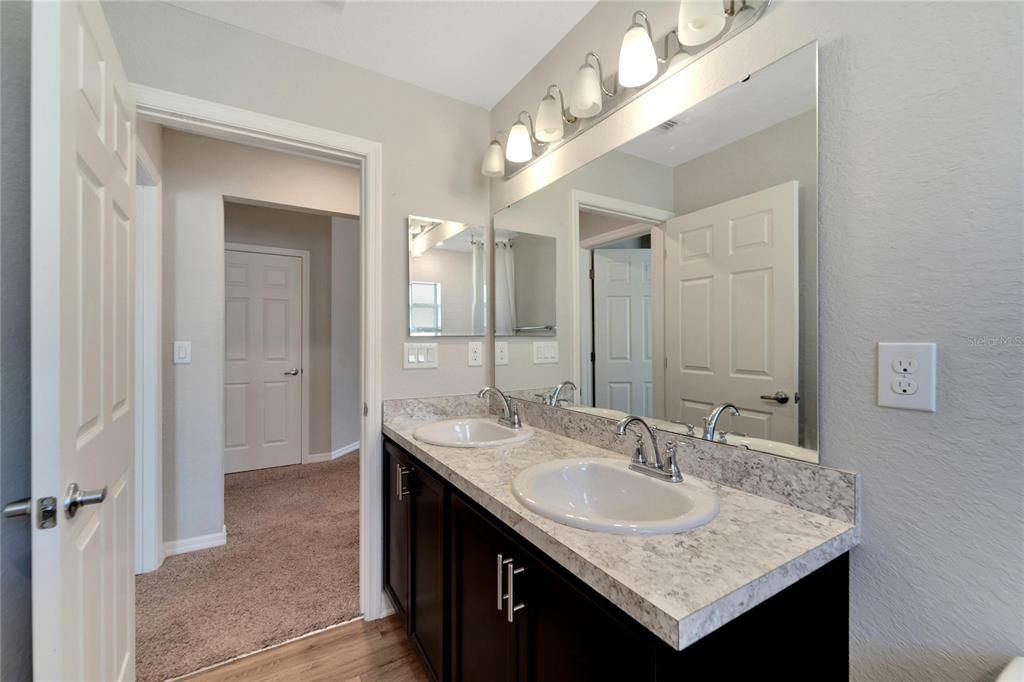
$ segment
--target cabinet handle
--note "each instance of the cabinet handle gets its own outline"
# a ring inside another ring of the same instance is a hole
[[[516,569],[514,565],[510,565],[506,575],[507,579],[507,602],[508,606],[507,611],[507,619],[508,623],[514,623],[514,614],[525,607],[526,603],[516,603],[514,594],[515,580],[515,576],[524,573],[526,569],[521,567]]]
[[[508,598],[504,591],[504,567],[509,564],[514,560],[505,558],[500,553],[496,555],[497,561],[497,567],[496,571],[497,577],[497,600],[496,604],[498,612],[504,610],[504,601]]]
[[[397,488],[396,493],[398,500],[402,500],[409,494],[409,490],[406,485],[405,476],[411,472],[411,468],[396,462],[396,470]]]

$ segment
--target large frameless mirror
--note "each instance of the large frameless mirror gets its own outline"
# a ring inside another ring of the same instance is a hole
[[[546,270],[531,277],[548,292],[554,312],[554,339],[538,340],[517,336],[496,340],[496,385],[516,396],[615,419],[630,413],[659,420],[657,425],[687,436],[818,462],[817,46],[811,43],[728,88],[680,112],[618,148],[495,214],[495,230],[531,231],[549,237]]]

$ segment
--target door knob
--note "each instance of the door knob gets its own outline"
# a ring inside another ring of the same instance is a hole
[[[777,391],[771,395],[761,395],[759,399],[765,400],[769,400],[774,401],[780,404],[786,404],[789,400],[788,394],[783,391]]]
[[[100,504],[105,500],[107,493],[107,488],[105,485],[101,490],[87,491],[81,490],[77,483],[73,482],[67,488],[64,505],[66,513],[69,518],[73,518],[80,507],[95,504]]]
[[[296,376],[300,373],[300,369],[296,368],[295,368],[285,371],[284,370],[284,375],[292,376]]]

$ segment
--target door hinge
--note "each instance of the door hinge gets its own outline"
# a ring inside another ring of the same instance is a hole
[[[589,278],[592,280],[596,279],[595,278],[595,272],[593,268],[592,267],[589,271]]]
[[[591,363],[597,362],[596,361],[596,354],[593,350],[590,353],[590,359]]]
[[[368,416],[368,406],[364,401],[363,408],[363,416],[366,417]]]
[[[667,355],[664,359],[664,369],[668,369],[668,360]]]

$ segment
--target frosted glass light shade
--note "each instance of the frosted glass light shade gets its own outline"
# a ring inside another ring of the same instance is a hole
[[[571,114],[579,118],[590,118],[599,114],[602,109],[602,91],[599,74],[596,68],[588,63],[584,63],[577,73],[573,83],[569,109]]]
[[[497,140],[493,140],[489,145],[483,159],[482,167],[481,171],[483,175],[491,177],[499,177],[504,175],[505,167],[504,151],[501,144]]]
[[[679,8],[677,33],[680,43],[685,46],[695,46],[704,44],[714,39],[720,35],[726,26],[726,18],[721,1],[691,0],[682,0]]]
[[[647,84],[657,76],[658,63],[655,49],[647,29],[639,23],[634,23],[627,31],[623,38],[620,50],[618,73],[619,84],[625,87],[637,87]]]
[[[532,143],[530,138],[530,134],[525,124],[518,122],[512,126],[508,135],[508,139],[505,152],[505,158],[509,161],[519,163],[523,163],[531,160],[533,156]]]
[[[541,101],[537,113],[535,128],[535,134],[538,140],[545,142],[552,142],[560,140],[564,135],[564,130],[561,106],[553,95],[548,94]]]

